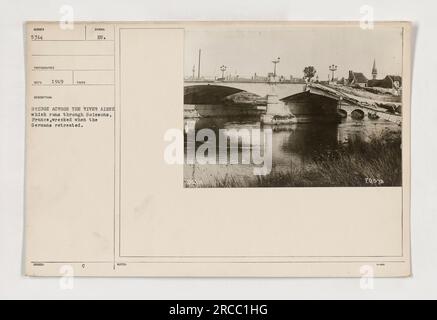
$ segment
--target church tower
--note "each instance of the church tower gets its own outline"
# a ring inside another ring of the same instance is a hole
[[[378,73],[376,65],[376,60],[374,60],[372,71],[372,75],[374,81],[375,79],[376,81]]]

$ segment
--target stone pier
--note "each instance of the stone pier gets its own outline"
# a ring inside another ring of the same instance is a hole
[[[278,96],[275,91],[275,83],[271,84],[271,88],[270,92],[267,96],[267,107],[266,114],[261,117],[261,123],[271,125],[284,124],[295,123],[296,119],[287,106],[283,102],[279,100]]]

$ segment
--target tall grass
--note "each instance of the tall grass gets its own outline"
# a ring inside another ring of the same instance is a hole
[[[276,172],[266,176],[239,178],[228,176],[216,179],[215,183],[204,187],[227,188],[252,187],[340,187],[383,186],[402,186],[402,162],[401,133],[386,130],[380,136],[371,136],[369,140],[355,139],[331,152],[316,154],[312,163],[302,168],[290,168],[288,172]],[[378,183],[371,183],[372,179]]]

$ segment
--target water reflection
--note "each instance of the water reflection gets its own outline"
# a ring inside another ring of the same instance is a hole
[[[257,118],[247,119],[212,118],[186,119],[186,125],[185,148],[186,154],[193,151],[188,139],[194,137],[188,133],[196,133],[203,129],[212,129],[217,137],[224,134],[219,129],[258,129],[262,131],[267,128],[273,130],[272,142],[273,160],[272,174],[289,171],[291,169],[302,169],[307,166],[311,166],[315,158],[333,152],[345,144],[357,139],[367,140],[376,135],[380,135],[386,129],[400,131],[400,127],[396,124],[382,120],[371,120],[366,117],[363,121],[356,121],[349,118],[345,119],[340,123],[314,123],[296,124],[280,127],[264,127]],[[197,165],[185,165],[184,174],[185,181],[199,186],[203,184],[212,185],[217,180],[229,177],[236,179],[244,177],[249,179],[253,178],[253,165]],[[249,145],[248,148],[264,148],[263,143],[259,145]],[[239,156],[245,150],[240,142],[238,149]],[[197,149],[203,142],[196,142],[192,145]],[[220,160],[220,153],[217,145],[217,159]],[[190,128],[189,122],[196,123]]]

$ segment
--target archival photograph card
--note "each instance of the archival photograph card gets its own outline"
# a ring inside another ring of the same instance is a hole
[[[371,26],[353,22],[86,22],[70,24],[55,22],[27,22],[25,26],[26,60],[26,196],[25,273],[29,276],[61,276],[68,271],[76,276],[101,277],[406,277],[411,275],[410,246],[410,170],[411,24],[407,22],[378,22]]]

